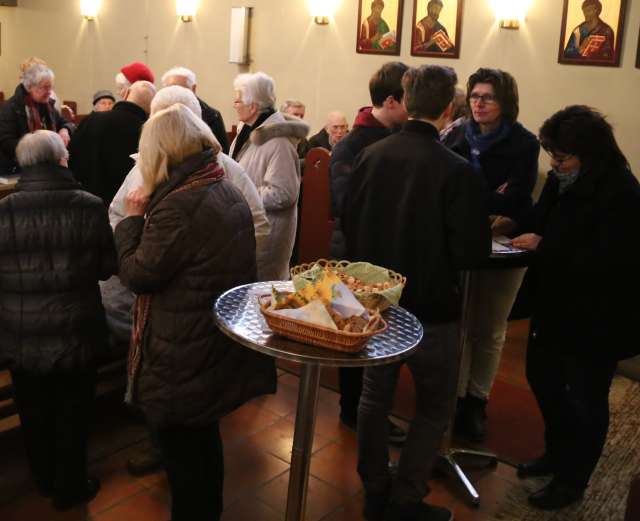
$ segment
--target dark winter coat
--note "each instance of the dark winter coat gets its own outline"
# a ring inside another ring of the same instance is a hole
[[[70,160],[70,167],[76,178],[86,190],[101,198],[107,205],[111,202],[128,173],[135,163],[130,155],[137,152],[141,129],[148,116],[140,106],[128,101],[122,101],[115,104],[112,110],[107,112],[93,112],[81,122],[73,136],[69,146]]]
[[[349,260],[370,262],[396,271],[406,276],[408,280],[400,303],[425,322],[438,323],[458,320],[461,309],[459,270],[473,268],[487,258],[491,250],[490,229],[483,194],[485,189],[481,178],[474,174],[468,162],[442,145],[435,127],[426,122],[408,121],[401,131],[369,146],[357,157],[349,182],[343,222]]]
[[[342,220],[343,208],[349,181],[356,156],[366,147],[390,135],[392,131],[379,122],[372,114],[372,107],[363,107],[358,113],[352,129],[333,149],[329,166],[329,173],[331,204],[334,221],[334,228],[331,239],[330,252],[331,257],[335,259],[343,259],[346,254],[346,246],[342,226]]]
[[[143,344],[142,361],[134,398],[153,425],[160,427],[172,425],[206,425],[257,395],[276,391],[276,373],[273,359],[236,344],[214,325],[213,306],[218,296],[228,289],[254,281],[256,276],[255,241],[251,212],[242,194],[227,180],[167,195],[213,158],[211,151],[192,156],[170,171],[169,181],[159,186],[153,194],[147,212],[149,224],[141,217],[127,217],[117,225],[115,235],[120,264],[120,277],[124,285],[136,293],[152,295],[151,305]]]
[[[68,169],[51,164],[41,164],[23,169],[16,193],[0,201],[0,358],[13,369],[43,374],[92,368],[105,348],[107,334],[98,281],[106,279],[116,271],[116,259],[112,233],[106,209],[99,199],[81,189]]]
[[[532,260],[533,315],[532,322],[532,335],[537,342],[548,347],[551,353],[560,352],[595,354],[624,358],[640,352],[637,324],[640,308],[637,303],[640,292],[640,247],[636,239],[640,225],[640,185],[629,170],[611,170],[595,175],[583,174],[560,196],[556,174],[550,173],[538,202],[529,214],[522,220],[520,233],[533,232],[543,237]]]
[[[510,132],[502,139],[493,144],[490,148],[480,155],[480,163],[486,183],[486,194],[489,213],[493,215],[498,215],[516,218],[531,208],[532,204],[532,192],[537,181],[538,173],[539,142],[535,136],[516,121],[511,128]],[[452,131],[444,138],[444,143],[467,160],[471,160],[470,146],[465,136],[465,129],[471,122],[467,122]],[[501,193],[496,190],[507,183],[506,189]]]
[[[17,172],[18,168],[15,157],[16,147],[21,137],[30,132],[27,120],[26,105],[25,98],[27,95],[27,90],[20,84],[16,88],[13,96],[0,106],[0,175],[9,175]],[[64,120],[59,112],[53,108],[54,101],[50,99],[51,112],[53,116],[53,128],[48,129],[58,131],[63,128],[67,128],[71,134],[74,129],[74,125]]]
[[[198,98],[201,107],[203,120],[211,129],[222,148],[222,150],[226,155],[229,150],[229,144],[226,129],[222,115],[218,110],[210,106],[200,98]]]
[[[329,136],[326,130],[324,128],[316,134],[312,136],[308,140],[308,147],[307,151],[313,148],[319,147],[324,148],[329,151],[332,152],[332,147],[329,140]]]

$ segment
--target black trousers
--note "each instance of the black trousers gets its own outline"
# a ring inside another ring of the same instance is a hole
[[[223,451],[218,422],[209,425],[195,427],[179,426],[155,430],[162,454],[172,498],[172,521],[216,521],[220,519],[223,505],[223,490],[224,468]]]
[[[609,391],[616,367],[616,360],[608,357],[559,353],[558,346],[541,345],[534,339],[530,339],[527,353],[526,368],[527,379],[536,398],[544,420],[546,453],[553,463],[557,479],[575,488],[585,489],[602,453],[609,425]]]
[[[363,367],[344,368],[339,368],[339,383],[340,397],[341,417],[356,422],[358,413],[358,406],[362,392],[363,384],[363,375],[364,371]]]
[[[87,481],[87,459],[89,424],[95,407],[96,375],[94,371],[82,373],[38,375],[20,371],[12,371],[12,377],[15,394],[15,401],[18,411],[29,465],[38,490],[43,495],[65,498],[75,497],[86,489]]]

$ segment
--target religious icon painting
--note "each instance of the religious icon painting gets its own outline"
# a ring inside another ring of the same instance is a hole
[[[459,58],[463,0],[414,0],[414,4],[412,28],[411,52],[412,56],[420,56],[450,58]]]
[[[400,55],[403,0],[359,0],[358,28],[356,49],[357,53],[369,54]]]
[[[563,16],[558,61],[565,64],[607,66],[619,66],[626,4],[626,0],[564,0]]]

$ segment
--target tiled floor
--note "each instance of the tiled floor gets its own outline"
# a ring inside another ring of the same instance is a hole
[[[250,402],[222,421],[222,432],[225,448],[225,521],[280,521],[284,518],[297,393],[298,379],[295,375],[280,371],[278,394]],[[113,439],[123,427],[114,420],[111,433],[103,427],[93,444],[105,444],[91,451],[100,455],[92,465],[92,472],[103,481],[101,492],[87,507],[63,514],[53,513],[46,500],[39,498],[26,482],[17,496],[0,506],[0,521],[50,521],[64,520],[125,521],[168,520],[170,516],[167,482],[163,472],[142,478],[132,478],[125,470],[125,461],[145,442],[133,435],[118,449],[112,449]],[[362,487],[356,471],[356,435],[338,422],[338,394],[325,388],[320,393],[307,506],[307,521],[361,521]],[[516,477],[512,467],[500,463],[495,470],[477,470],[469,473],[482,496],[482,505],[478,508],[467,506],[463,492],[448,479],[436,479],[431,482],[432,491],[428,501],[453,508],[458,521],[487,520]],[[527,322],[514,322],[511,326],[499,378],[517,387],[526,388],[523,367],[523,357]],[[396,412],[401,415],[410,414],[413,404],[409,379],[404,379],[396,398]],[[4,460],[2,438],[0,438],[0,471]],[[323,381],[335,383],[335,374],[326,374]],[[395,449],[391,455],[398,457]]]

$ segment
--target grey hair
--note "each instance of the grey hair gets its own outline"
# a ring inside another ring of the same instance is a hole
[[[233,82],[234,89],[240,93],[242,98],[242,102],[246,104],[256,104],[260,111],[270,108],[273,108],[276,102],[275,87],[275,81],[269,76],[261,71],[256,73],[246,73],[238,75]]]
[[[286,99],[282,105],[281,104],[280,112],[287,112],[287,110],[291,107],[299,107],[303,109],[307,109],[306,108],[305,104],[298,100],[290,99],[287,100]]]
[[[198,118],[202,118],[202,111],[201,106],[197,98],[193,92],[187,88],[177,85],[161,88],[151,102],[151,115],[152,115],[177,103],[181,103],[193,112]]]
[[[175,66],[167,71],[162,77],[161,81],[164,86],[169,77],[176,76],[185,78],[187,83],[187,88],[192,89],[197,82],[195,73],[189,69],[185,67],[181,66]]]
[[[52,70],[44,64],[34,64],[25,70],[22,75],[22,83],[26,90],[38,85],[45,80],[54,81],[55,76]]]
[[[23,168],[34,165],[44,163],[58,164],[63,159],[68,159],[69,155],[62,139],[57,133],[47,130],[38,130],[22,137],[16,148],[16,156],[18,164]]]

